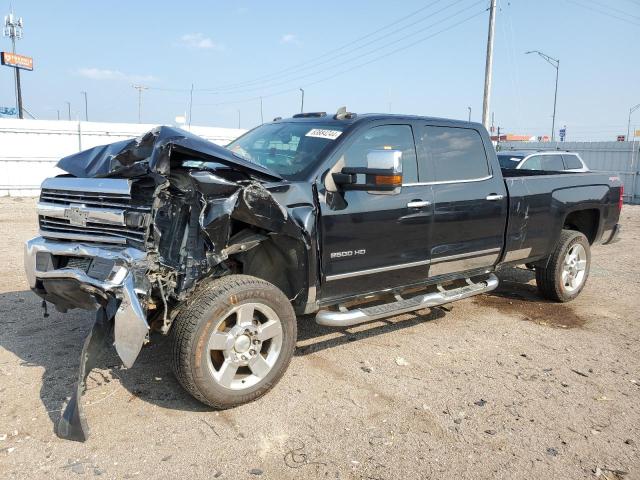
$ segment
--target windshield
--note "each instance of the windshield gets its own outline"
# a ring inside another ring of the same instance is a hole
[[[324,123],[317,123],[297,122],[295,123],[277,123],[263,125],[252,130],[229,144],[227,148],[244,159],[263,166],[277,173],[283,177],[292,179],[299,178],[307,169],[313,165],[327,147],[333,143],[341,135],[344,125],[328,125]]]
[[[510,169],[516,169],[520,161],[525,157],[508,154],[498,154],[498,158],[499,162],[501,168]]]

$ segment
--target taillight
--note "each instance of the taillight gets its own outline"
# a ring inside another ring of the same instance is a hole
[[[623,204],[624,186],[621,184],[619,192],[620,192],[619,197],[619,204],[618,204],[620,212],[622,209]]]

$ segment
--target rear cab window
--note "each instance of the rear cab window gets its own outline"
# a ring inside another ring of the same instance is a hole
[[[427,177],[437,182],[446,182],[469,181],[483,179],[490,176],[489,166],[484,145],[481,136],[476,130],[468,128],[437,126],[424,126],[420,141],[430,159],[430,167],[424,168]]]

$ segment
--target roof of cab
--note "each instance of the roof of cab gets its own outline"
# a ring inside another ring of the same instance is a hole
[[[337,119],[332,113],[325,116],[315,116],[292,118],[285,118],[274,120],[274,123],[287,123],[291,122],[302,123],[312,123],[316,124],[320,123],[330,125],[348,125],[382,120],[405,121],[428,121],[441,123],[445,123],[450,125],[469,126],[471,125],[475,127],[481,126],[479,123],[435,117],[420,116],[414,115],[392,114],[373,113],[357,114],[354,113],[352,117]]]
[[[524,157],[529,156],[535,154],[574,154],[576,153],[566,150],[554,150],[548,149],[550,150],[501,150],[496,153],[499,155],[520,156]]]

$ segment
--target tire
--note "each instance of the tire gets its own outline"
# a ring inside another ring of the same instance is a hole
[[[586,283],[589,274],[591,257],[589,242],[584,234],[571,230],[562,230],[560,237],[552,253],[544,265],[536,267],[536,283],[541,294],[548,299],[559,302],[569,302],[578,296]]]
[[[296,316],[290,302],[281,290],[266,281],[246,275],[229,275],[216,280],[202,287],[187,306],[178,315],[172,327],[172,369],[180,384],[195,398],[205,404],[218,409],[226,409],[255,400],[270,390],[281,378],[289,365],[295,346],[297,334]]]

